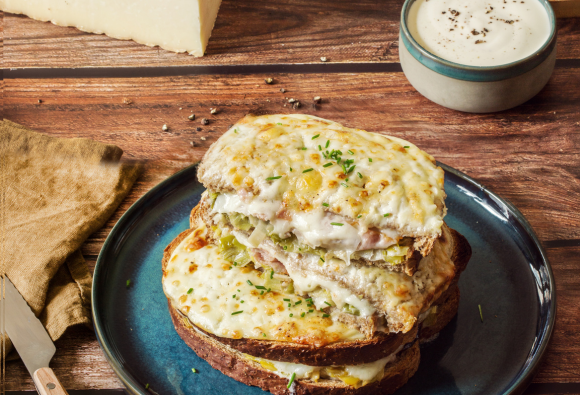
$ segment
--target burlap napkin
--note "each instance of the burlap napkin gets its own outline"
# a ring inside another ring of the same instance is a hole
[[[0,126],[0,272],[7,275],[43,323],[52,339],[56,340],[72,325],[90,323],[90,291],[92,278],[80,251],[81,244],[108,219],[129,191],[142,169],[139,165],[119,161],[124,152],[118,147],[80,138],[69,139],[49,137],[32,131],[20,125],[4,120]],[[6,353],[10,351],[11,345],[8,340]]]

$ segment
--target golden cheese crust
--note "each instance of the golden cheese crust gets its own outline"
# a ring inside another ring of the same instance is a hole
[[[344,217],[346,221],[368,229],[395,229],[401,236],[433,238],[440,235],[445,213],[444,171],[435,164],[434,158],[407,141],[397,138],[345,127],[335,122],[307,115],[283,115],[245,116],[210,147],[200,165],[198,173],[199,180],[212,192],[233,193],[279,203],[278,216],[291,216],[297,213],[312,213],[320,210]]]

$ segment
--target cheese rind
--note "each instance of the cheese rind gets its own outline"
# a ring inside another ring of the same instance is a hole
[[[159,46],[164,49],[177,52],[187,52],[196,56],[203,56],[217,16],[221,0],[175,0],[169,1],[157,0],[5,0],[0,0],[0,7],[3,11],[26,15],[34,19],[51,22],[57,25],[74,27],[87,32],[103,34],[120,39],[130,39],[149,46]]]

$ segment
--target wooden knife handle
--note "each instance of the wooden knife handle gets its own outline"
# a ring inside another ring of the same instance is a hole
[[[45,367],[47,368],[42,368],[35,371],[33,376],[33,380],[36,385],[39,395],[69,395],[66,391],[62,386],[58,379],[54,373],[51,368]]]

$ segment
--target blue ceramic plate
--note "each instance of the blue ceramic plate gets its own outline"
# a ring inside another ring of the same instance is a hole
[[[443,330],[435,341],[423,348],[418,373],[396,394],[509,394],[522,392],[530,381],[546,348],[553,329],[555,309],[555,288],[551,269],[540,244],[529,224],[515,207],[456,170],[442,165],[446,172],[445,189],[448,195],[446,222],[466,237],[472,246],[473,256],[460,281],[461,300],[457,317]],[[95,267],[92,299],[94,323],[99,342],[112,367],[132,394],[145,394],[149,391],[160,394],[231,394],[240,395],[265,393],[259,389],[242,384],[213,369],[184,343],[174,330],[161,284],[161,261],[164,249],[179,233],[187,228],[189,211],[197,204],[204,189],[196,178],[196,167],[190,167],[165,180],[136,202],[120,219],[106,240]],[[482,307],[483,318],[481,322],[478,305]]]

